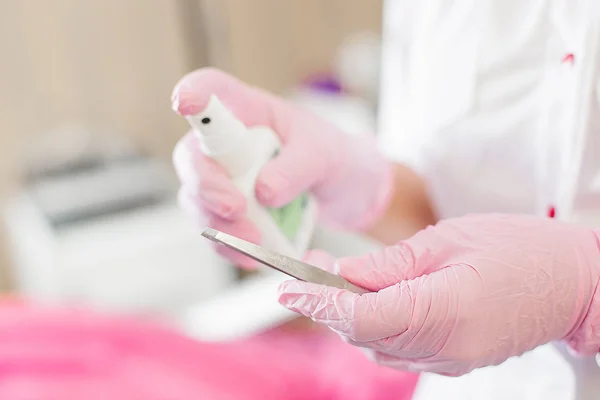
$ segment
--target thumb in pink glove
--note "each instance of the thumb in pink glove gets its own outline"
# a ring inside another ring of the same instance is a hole
[[[335,265],[340,275],[352,282],[375,292],[361,295],[323,286],[296,281],[285,282],[280,289],[280,303],[288,308],[327,325],[355,345],[366,348],[376,362],[399,369],[433,372],[457,377],[479,367],[497,364],[553,340],[566,339],[574,351],[592,355],[600,350],[600,293],[597,289],[600,278],[600,252],[597,234],[589,229],[556,221],[527,216],[491,215],[474,215],[444,221],[420,232],[408,240],[365,257],[339,260]]]
[[[215,95],[246,127],[265,126],[271,128],[280,138],[284,148],[279,155],[262,169],[256,183],[256,197],[263,205],[271,207],[284,206],[305,191],[310,191],[317,199],[322,219],[326,222],[346,229],[360,229],[366,227],[384,211],[392,190],[392,165],[379,153],[373,136],[350,137],[331,124],[268,93],[247,85],[224,73],[213,69],[202,69],[186,75],[177,85],[173,94],[173,109],[183,116],[192,116],[202,112],[207,106],[211,95]],[[222,168],[201,152],[198,137],[191,131],[175,148],[174,163],[181,181],[180,205],[200,223],[256,243],[261,241],[259,229],[246,217],[246,200]],[[249,260],[219,246],[219,252],[238,263],[249,266]]]

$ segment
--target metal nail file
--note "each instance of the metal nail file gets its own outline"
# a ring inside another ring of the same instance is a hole
[[[302,281],[343,289],[359,294],[369,293],[369,291],[351,283],[339,276],[303,262],[272,251],[230,235],[211,228],[205,228],[201,235],[214,242],[225,246],[254,260],[288,275]]]

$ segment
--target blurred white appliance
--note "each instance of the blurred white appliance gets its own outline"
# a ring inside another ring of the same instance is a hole
[[[104,310],[140,314],[169,315],[216,294],[235,281],[237,276],[235,269],[216,256],[200,236],[198,227],[177,209],[176,200],[176,181],[169,166],[149,158],[127,154],[108,157],[97,156],[84,157],[64,165],[58,164],[30,175],[22,192],[14,196],[4,211],[11,246],[17,288],[20,293],[44,303],[85,305]]]

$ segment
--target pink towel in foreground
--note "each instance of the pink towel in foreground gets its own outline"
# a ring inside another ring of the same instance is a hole
[[[344,343],[334,336],[317,333],[271,332],[248,340],[225,343],[199,343],[157,326],[146,323],[106,317],[83,311],[39,309],[17,304],[0,305],[0,400],[177,400],[200,399],[223,400],[319,399],[406,400],[411,398],[417,379],[417,375],[379,367],[366,359],[359,350]]]

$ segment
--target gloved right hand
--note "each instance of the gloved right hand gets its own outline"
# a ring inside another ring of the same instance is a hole
[[[366,228],[383,213],[392,193],[392,166],[378,150],[374,138],[370,135],[355,137],[347,135],[331,124],[268,93],[247,85],[224,73],[213,69],[202,69],[186,75],[176,86],[172,98],[173,109],[183,116],[198,114],[207,106],[210,96],[215,94],[247,127],[267,126],[274,130],[281,140],[283,148],[280,154],[262,169],[256,183],[256,197],[262,205],[280,208],[307,190],[315,196],[319,205],[320,215],[323,221],[340,228],[358,230]],[[199,141],[193,132],[189,132],[177,145],[174,152],[174,163],[181,182],[179,198],[182,208],[191,214],[198,222],[258,244],[261,240],[259,229],[246,217],[246,200],[234,186],[223,169],[200,151]],[[216,247],[218,252],[243,267],[252,267],[254,262],[223,247]]]
[[[307,260],[311,264],[337,271],[340,276],[373,292],[361,295],[330,287],[294,280],[282,283],[279,301],[284,306],[329,327],[354,345],[365,348],[377,363],[398,369],[458,376],[480,367],[498,364],[548,342],[564,339],[572,350],[582,355],[593,355],[600,352],[600,240],[597,232],[589,228],[554,220],[524,215],[487,215],[483,214],[449,219],[421,231],[409,239],[366,256],[335,260],[322,254]]]

